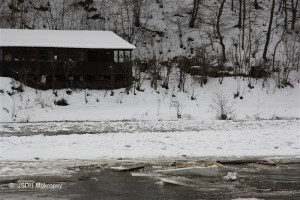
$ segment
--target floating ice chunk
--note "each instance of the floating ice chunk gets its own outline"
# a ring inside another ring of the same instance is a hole
[[[207,176],[214,177],[219,175],[218,170],[218,166],[214,165],[213,166],[205,167],[196,167],[180,168],[176,169],[160,170],[154,171],[158,173],[168,174],[185,175],[205,176]]]
[[[174,185],[181,185],[179,186],[187,185],[183,183],[183,182],[175,180],[168,178],[163,178],[159,179],[162,181],[156,183],[156,184],[163,185],[167,184]]]
[[[222,178],[225,180],[232,181],[233,181],[237,179],[236,175],[238,174],[235,172],[228,172],[228,174]]]
[[[144,173],[135,172],[131,173],[132,176],[143,177],[155,177],[162,176],[160,174],[150,173]]]

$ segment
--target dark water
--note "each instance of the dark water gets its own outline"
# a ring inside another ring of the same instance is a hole
[[[96,182],[92,181],[80,181],[73,185],[68,187],[66,190],[67,193],[71,193],[76,190],[81,195],[77,197],[72,197],[72,199],[107,199],[116,200],[123,199],[129,200],[152,199],[191,199],[195,198],[198,194],[189,187],[185,187],[172,185],[163,185],[156,184],[154,183],[159,182],[148,177],[134,177],[129,173],[125,173],[113,172],[108,171],[102,173],[96,178],[100,179]]]
[[[64,183],[61,190],[29,190],[25,191],[11,190],[0,190],[0,199],[6,199],[11,200],[20,199],[24,200],[39,199],[48,200],[59,199],[84,200],[88,199],[129,200],[141,200],[145,199],[156,200],[214,199],[256,198],[259,199],[300,200],[300,168],[292,167],[283,169],[275,167],[269,169],[245,170],[238,171],[238,177],[237,181],[231,182],[226,182],[221,178],[217,178],[187,177],[198,184],[184,186],[170,185],[165,185],[155,184],[160,181],[150,177],[141,177],[133,176],[129,173],[121,172],[104,171],[100,173],[87,175],[98,180],[82,180]],[[232,187],[223,187],[227,185]],[[296,167],[300,166],[297,163]]]
[[[241,175],[240,180],[236,181],[236,183],[227,183],[227,184],[236,186],[232,189],[224,187],[217,187],[223,180],[204,180],[211,185],[216,185],[216,187],[208,187],[205,183],[201,185],[187,186],[163,185],[156,184],[157,180],[147,177],[134,177],[129,173],[125,173],[106,171],[97,176],[98,181],[79,181],[74,184],[66,186],[63,192],[65,197],[76,200],[83,199],[100,199],[123,200],[157,199],[161,200],[174,199],[178,200],[189,199],[223,199],[246,198],[273,199],[300,199],[300,169],[287,169],[283,171],[274,169],[276,170],[265,170],[254,172],[246,172],[239,174]],[[194,179],[201,179],[201,177],[194,177]],[[222,183],[226,185],[226,182]],[[70,194],[71,196],[65,195]]]

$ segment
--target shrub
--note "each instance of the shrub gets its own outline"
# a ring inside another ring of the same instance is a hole
[[[68,90],[65,92],[69,95],[73,94],[72,93],[72,90]]]
[[[15,90],[19,92],[24,92],[23,86],[21,85],[17,86],[19,87],[14,87],[13,85],[12,90]]]
[[[63,98],[57,101],[54,101],[54,104],[60,106],[65,106],[70,105],[66,102],[68,101],[66,100]]]
[[[229,119],[229,120],[233,118],[233,115],[234,111],[232,107],[232,104],[229,103],[229,99],[222,93],[218,91],[218,92],[215,93],[213,99],[213,104],[211,105],[212,109],[216,112],[217,118],[220,120],[225,120]]]

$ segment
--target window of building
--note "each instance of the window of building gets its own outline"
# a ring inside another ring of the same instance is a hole
[[[72,61],[77,62],[83,62],[84,60],[84,52],[79,50],[70,50],[70,55],[69,57]]]
[[[35,59],[35,51],[34,49],[30,49],[26,48],[27,49],[22,49],[22,60],[27,61],[34,61]]]
[[[105,56],[105,62],[109,62],[110,63],[114,61],[114,52],[112,51],[106,51]]]
[[[51,51],[49,50],[39,50],[39,60],[42,61],[48,61],[53,60],[51,57]]]
[[[18,49],[8,49],[4,51],[4,61],[20,61],[20,50]]]

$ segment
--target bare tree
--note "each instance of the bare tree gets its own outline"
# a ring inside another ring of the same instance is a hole
[[[66,81],[66,87],[68,90],[69,86],[69,78],[70,78],[69,76],[72,71],[72,69],[76,64],[73,60],[69,59],[68,60],[64,62],[64,64],[63,68]]]
[[[288,22],[288,18],[287,5],[286,0],[283,0],[283,7],[285,16],[284,19],[284,30],[287,30],[288,26],[287,28]]]
[[[239,17],[237,27],[240,28],[242,27],[242,3],[243,5],[242,0],[239,0]]]
[[[151,87],[155,89],[156,91],[158,87],[158,81],[160,78],[161,66],[159,60],[155,57],[157,56],[153,56],[149,61],[148,63],[150,68],[151,82]]]
[[[178,62],[179,74],[179,83],[178,88],[181,89],[179,90],[183,92],[185,91],[185,87],[187,72],[190,66],[189,60],[186,57],[180,56],[177,61]]]
[[[247,1],[243,0],[243,13],[242,28],[242,48],[244,51],[245,41],[245,27],[246,13],[246,2]]]
[[[226,52],[225,45],[223,41],[223,37],[220,30],[220,23],[221,17],[223,12],[224,4],[226,0],[222,0],[222,1],[219,8],[217,15],[217,21],[216,28],[217,34],[219,38],[220,44],[222,48],[222,58],[224,64],[226,61]]]
[[[120,34],[123,38],[127,40],[128,42],[137,44],[142,38],[145,34],[144,28],[147,22],[147,19],[142,25],[139,21],[139,27],[135,26],[137,25],[134,17],[132,16],[135,16],[135,7],[133,3],[129,1],[122,1],[117,5],[120,7],[120,11],[116,15],[114,27],[114,31]],[[142,0],[139,3],[139,9],[141,9],[142,3],[141,5]],[[133,0],[136,1],[138,0]]]
[[[256,9],[262,9],[261,5],[260,7],[257,0],[255,0],[254,3],[255,10]]]
[[[212,102],[211,107],[216,113],[217,117],[219,120],[223,120],[232,119],[234,116],[234,111],[233,106],[230,102],[227,96],[222,93],[223,92],[218,91],[214,94],[213,99],[213,104]]]
[[[137,27],[141,26],[140,25],[140,16],[141,10],[142,0],[132,0],[133,2],[132,1],[133,5],[133,9],[134,25]]]
[[[299,37],[296,33],[291,33],[293,34],[286,34],[283,38],[282,40],[283,48],[281,48],[281,53],[282,57],[279,56],[278,60],[276,62],[278,70],[280,74],[281,81],[277,81],[280,82],[285,86],[289,85],[293,87],[292,83],[290,81],[290,74],[293,70],[297,70],[297,69],[299,65],[300,50],[299,43],[300,42]]]
[[[299,0],[291,0],[292,6],[292,19],[291,30],[294,30],[295,29],[295,25],[296,19],[297,11]]]
[[[17,13],[19,10],[16,5],[16,1],[15,0],[11,0],[11,4],[10,2],[9,7],[11,9],[10,20],[9,19],[11,27],[12,28],[16,28],[17,20]]]
[[[164,68],[165,73],[164,80],[162,86],[163,87],[167,89],[169,89],[169,83],[170,75],[172,70],[173,64],[169,58],[167,61],[163,61],[161,64],[165,69]]]
[[[134,79],[134,95],[136,95],[136,90],[141,91],[141,87],[143,82],[145,78],[145,77],[146,76],[142,77],[141,73],[143,66],[143,65],[142,61],[138,58],[136,58],[133,62]]]
[[[264,61],[268,61],[267,55],[268,47],[270,39],[270,37],[272,29],[273,16],[274,12],[275,4],[275,0],[272,0],[272,5],[270,15],[270,19],[267,33],[265,46],[264,48],[263,57]]]
[[[272,69],[274,73],[275,70],[275,66],[276,54],[277,48],[281,42],[283,40],[286,33],[285,31],[284,31],[281,37],[280,38],[280,39],[276,44],[274,49],[273,56]]]
[[[10,28],[20,28],[18,29],[30,28],[30,27],[26,25],[26,23],[28,16],[29,11],[31,7],[32,7],[30,2],[29,1],[11,0],[9,3],[4,1],[1,2],[1,11],[2,9],[4,19],[6,19],[10,26]]]
[[[189,27],[192,28],[194,28],[195,24],[195,22],[197,18],[199,7],[200,1],[202,0],[194,0],[193,3],[193,8],[191,16],[189,23]]]

